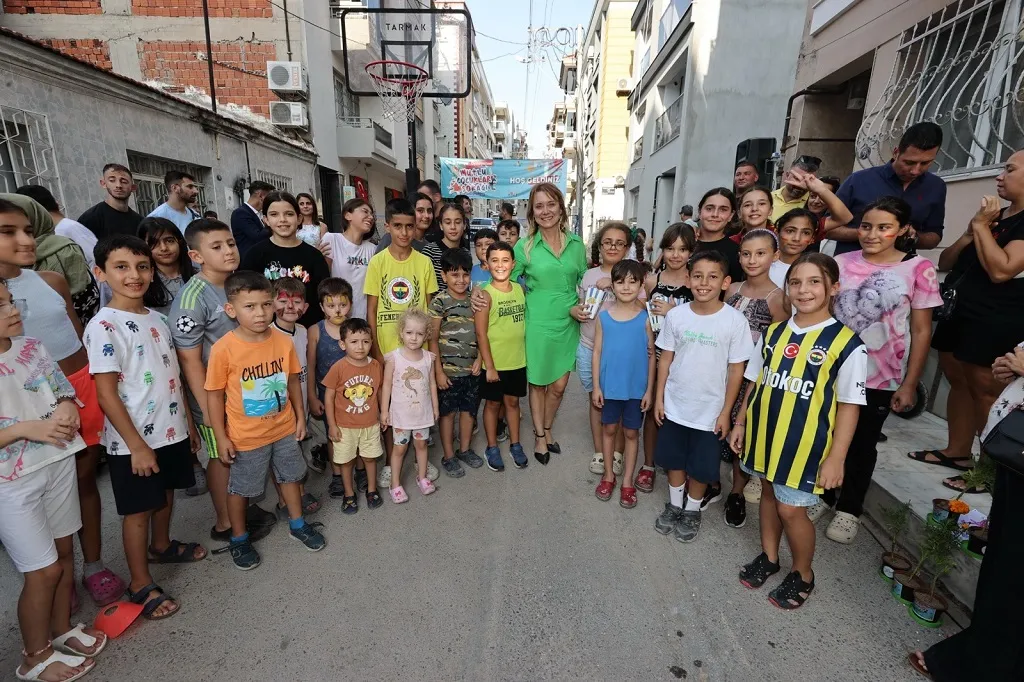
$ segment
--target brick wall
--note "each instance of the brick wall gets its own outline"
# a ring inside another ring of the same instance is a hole
[[[5,13],[16,14],[102,14],[101,0],[3,0],[3,9]],[[233,0],[218,0],[222,3]],[[174,0],[163,0],[168,3]]]
[[[47,39],[39,41],[70,56],[89,62],[98,67],[111,70],[112,66],[108,44],[104,41],[93,39]]]
[[[269,101],[276,98],[268,88],[265,73],[267,61],[276,59],[276,49],[273,43],[234,41],[213,44],[214,74],[218,102],[239,104],[250,107],[253,111],[264,116],[269,116]],[[180,86],[190,85],[209,91],[208,63],[196,57],[197,52],[206,53],[206,42],[190,41],[177,42],[167,41],[139,42],[138,49],[143,78]]]
[[[202,17],[202,0],[132,0],[132,14],[137,15],[182,17]],[[207,0],[210,17],[229,17],[268,18],[272,17],[272,6],[265,0]],[[57,0],[18,0],[25,2],[57,2]],[[97,6],[100,0],[96,0]]]

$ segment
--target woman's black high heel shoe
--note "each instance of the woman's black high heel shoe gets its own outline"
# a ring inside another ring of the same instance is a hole
[[[549,440],[548,445],[548,449],[550,453],[561,454],[561,449],[559,443],[555,442]],[[552,430],[551,427],[545,427],[545,435]]]
[[[541,464],[546,466],[550,460],[550,452],[539,452],[535,450],[534,455],[537,461]],[[543,434],[539,433],[534,429],[535,437],[539,439],[544,438]]]

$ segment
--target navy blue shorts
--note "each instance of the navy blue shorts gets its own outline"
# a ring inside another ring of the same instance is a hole
[[[438,391],[439,405],[439,412],[441,416],[459,412],[467,412],[475,414],[479,406],[479,390],[480,384],[478,376],[468,375],[457,377],[448,377],[451,388]]]
[[[666,419],[658,431],[655,452],[656,464],[667,471],[685,471],[688,476],[701,483],[711,483],[720,479],[720,440],[715,433],[696,429],[678,424]]]
[[[639,430],[642,425],[644,417],[641,407],[641,399],[619,400],[605,399],[601,415],[601,424],[617,424],[621,419],[624,429]]]

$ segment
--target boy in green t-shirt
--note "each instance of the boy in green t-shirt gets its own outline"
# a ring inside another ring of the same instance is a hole
[[[510,280],[515,264],[513,248],[504,242],[497,242],[489,247],[486,255],[491,281],[481,289],[486,295],[486,306],[474,315],[477,340],[486,373],[480,380],[480,397],[485,400],[484,423],[488,446],[485,453],[488,467],[495,471],[502,471],[504,467],[497,443],[497,424],[500,407],[504,404],[510,435],[510,453],[517,468],[524,468],[529,464],[520,442],[520,414],[519,401],[527,391],[525,333],[525,295],[521,285]],[[549,459],[547,454],[535,453],[538,461],[546,465]]]
[[[439,289],[430,259],[413,250],[412,243],[415,232],[415,211],[411,203],[404,199],[395,199],[387,203],[385,211],[387,227],[392,239],[387,248],[373,256],[368,265],[364,287],[367,298],[367,319],[370,323],[373,334],[373,357],[382,362],[385,354],[399,347],[398,319],[408,307],[418,307],[425,311],[432,296]]]
[[[472,260],[468,252],[454,247],[441,256],[441,276],[448,289],[439,293],[430,304],[428,311],[432,318],[429,350],[435,354],[434,368],[438,389],[441,439],[444,452],[442,465],[446,473],[455,479],[465,475],[459,460],[474,468],[482,467],[483,461],[471,448],[473,424],[479,402],[479,377],[481,366],[469,294]],[[459,414],[459,452],[454,451],[455,415]]]

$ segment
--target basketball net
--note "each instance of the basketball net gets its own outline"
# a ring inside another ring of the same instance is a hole
[[[413,120],[416,110],[416,103],[429,81],[427,71],[418,66],[400,61],[385,60],[372,62],[366,65],[365,70],[376,91],[381,102],[382,115],[389,120]]]

